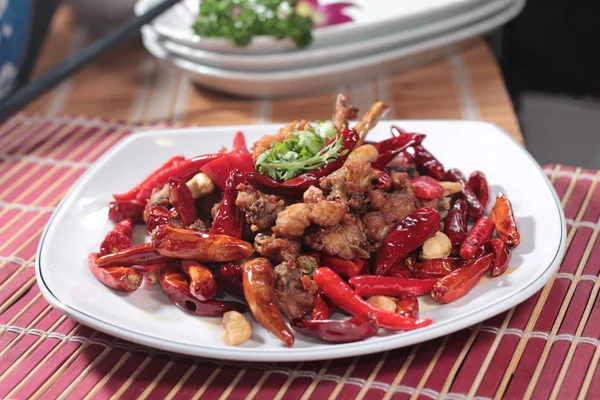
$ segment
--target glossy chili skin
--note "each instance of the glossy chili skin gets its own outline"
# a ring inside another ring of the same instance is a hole
[[[244,132],[238,131],[234,137],[233,144],[232,153],[250,154],[248,153],[250,153],[247,146],[245,137],[243,133]]]
[[[169,263],[174,261],[174,258],[163,256],[153,247],[151,243],[147,243],[139,245],[133,246],[115,253],[106,255],[99,258],[98,257],[97,264],[102,267],[106,267],[122,265],[149,265]]]
[[[133,292],[140,286],[143,280],[143,277],[141,273],[131,268],[118,266],[116,267],[102,267],[98,266],[97,262],[99,255],[98,253],[91,253],[88,257],[88,268],[97,279],[105,285],[112,289],[123,292]]]
[[[157,251],[162,255],[174,258],[194,260],[204,262],[227,262],[246,258],[254,253],[254,249],[251,244],[242,240],[225,235],[205,233],[191,230],[175,228],[165,225],[161,225],[152,233],[152,244]]]
[[[232,311],[245,312],[249,309],[244,304],[236,302],[215,300],[201,301],[193,297],[190,292],[189,283],[185,275],[179,267],[175,266],[167,266],[159,268],[158,274],[160,286],[174,304],[184,311],[196,315],[206,317],[221,317],[225,312]]]
[[[118,201],[133,200],[137,198],[138,194],[143,186],[154,179],[160,172],[184,160],[186,158],[180,155],[176,155],[170,159],[149,175],[141,182],[133,188],[127,192],[120,194],[114,194],[113,197]]]
[[[105,255],[118,252],[119,251],[131,247],[131,241],[133,226],[133,220],[130,218],[126,218],[115,225],[115,227],[107,234],[100,247],[100,255]]]
[[[396,313],[403,316],[411,318],[418,318],[419,312],[419,305],[418,298],[413,294],[403,294],[398,297],[397,308]]]
[[[156,205],[151,207],[145,212],[147,213],[146,222],[146,227],[148,232],[152,232],[159,226],[166,225],[170,225],[172,221],[172,215],[170,210],[163,206]]]
[[[483,276],[490,268],[493,258],[493,254],[489,254],[470,261],[464,266],[454,271],[450,274],[438,280],[434,286],[432,292],[433,299],[440,303],[450,303],[466,295],[480,280]]]
[[[491,237],[494,230],[494,226],[491,219],[486,216],[481,216],[475,223],[462,244],[460,251],[460,257],[466,260],[470,259],[476,256],[477,252]]]
[[[480,202],[485,211],[490,199],[490,192],[487,180],[484,173],[480,171],[474,171],[470,176],[468,182],[468,186],[473,192]]]
[[[137,222],[143,222],[143,218],[144,210],[146,205],[145,203],[134,199],[130,200],[126,199],[124,200],[114,200],[109,203],[109,208],[108,215],[110,220],[114,222],[119,222],[126,218],[130,218]]]
[[[415,319],[409,318],[393,313],[384,311],[368,303],[355,293],[350,286],[338,275],[332,270],[326,267],[321,267],[316,270],[313,276],[315,282],[327,298],[331,300],[335,305],[353,315],[358,315],[366,313],[371,313],[375,315],[380,325],[381,326],[393,330],[410,330],[420,328],[428,325],[433,322],[429,319]]]
[[[237,186],[245,181],[243,173],[238,170],[234,170],[230,174],[225,186],[225,190],[223,196],[219,209],[215,217],[211,227],[211,233],[216,234],[224,234],[239,239],[242,237],[245,221],[243,211],[236,205],[237,191]]]
[[[414,157],[417,168],[419,174],[429,176],[439,181],[443,180],[445,172],[443,165],[428,151],[424,147],[419,144],[419,145],[414,146]]]
[[[499,237],[510,247],[515,247],[519,245],[521,240],[516,221],[513,212],[511,203],[506,196],[499,192],[491,212],[491,217]]]
[[[340,132],[334,140],[336,140],[341,137],[343,138],[343,143],[338,152],[339,156],[334,160],[326,164],[319,168],[310,171],[310,173],[319,178],[329,175],[343,166],[352,151],[358,142],[360,137],[356,130],[350,128]]]
[[[285,322],[277,301],[274,287],[275,283],[273,266],[266,258],[256,258],[245,263],[243,267],[243,283],[244,295],[252,313],[258,322],[266,329],[288,346],[293,346],[295,339],[292,332]]]
[[[169,178],[169,199],[174,208],[185,226],[188,226],[192,224],[196,221],[197,217],[195,202],[191,191],[185,181],[173,178]]]
[[[199,172],[204,165],[223,156],[222,154],[206,154],[188,159],[182,160],[161,170],[150,179],[142,184],[136,197],[137,201],[144,201],[150,197],[154,189],[160,189],[172,178],[182,180],[186,182]]]
[[[437,279],[419,279],[369,275],[359,275],[350,279],[349,282],[354,288],[355,293],[362,297],[367,297],[379,295],[388,296],[397,296],[403,294],[407,294],[422,295],[430,292]]]
[[[219,286],[225,289],[235,296],[242,297],[244,296],[242,280],[243,276],[242,266],[236,263],[227,263],[219,266],[217,276],[217,281]]]
[[[464,197],[467,203],[468,209],[467,216],[472,220],[476,220],[484,214],[484,209],[482,205],[477,197],[468,185],[465,177],[462,172],[454,168],[447,171],[444,178],[445,180],[454,182],[458,182],[462,184]]]
[[[423,260],[416,264],[413,270],[414,276],[419,279],[437,279],[450,274],[451,272],[465,264],[464,259],[452,257],[443,258]]]
[[[189,288],[192,296],[201,301],[206,301],[211,299],[217,294],[217,285],[216,280],[211,270],[207,267],[193,260],[184,260],[181,262],[182,270],[188,278],[190,282]]]
[[[459,198],[454,201],[454,202],[445,219],[444,226],[444,232],[452,244],[452,254],[458,255],[461,247],[467,235],[467,231],[468,227],[467,222],[467,205],[466,200]]]
[[[379,327],[377,318],[371,313],[364,313],[345,320],[321,320],[295,319],[291,321],[292,327],[305,335],[313,337],[329,343],[349,343],[364,340],[373,336],[378,332]]]
[[[324,295],[322,291],[318,290],[314,298],[314,302],[313,309],[311,313],[311,320],[327,320],[335,310],[335,305],[330,302]]]
[[[378,159],[372,164],[375,169],[383,169],[395,158],[409,148],[420,144],[424,139],[426,135],[418,134],[401,134],[401,135],[373,144],[378,151]]]
[[[502,275],[508,268],[511,257],[512,252],[510,247],[504,242],[498,238],[493,238],[485,244],[485,251],[488,253],[493,254],[493,259],[490,271],[491,276],[496,277]]]
[[[422,199],[433,199],[443,197],[444,192],[444,188],[434,179],[428,176],[421,176],[411,180],[411,184],[413,188],[413,191],[416,197]]]
[[[231,172],[237,170],[243,173],[255,171],[254,161],[251,155],[246,153],[228,153],[219,158],[208,163],[201,168],[201,171],[208,175],[211,179],[220,189],[225,190],[227,181],[230,176]]]
[[[392,184],[392,180],[390,176],[385,172],[381,170],[376,170],[376,174],[377,174],[375,187],[380,190],[387,191],[391,190]]]
[[[301,197],[303,194],[309,187],[318,185],[319,179],[317,176],[312,173],[306,173],[285,182],[279,182],[257,172],[250,172],[245,174],[246,180],[248,183],[265,193],[273,194],[281,196],[297,197]]]
[[[400,222],[396,227],[386,238],[383,245],[377,255],[374,268],[376,275],[385,275],[394,264],[406,257],[424,243],[428,238],[432,236],[439,230],[441,218],[439,212],[429,207],[424,207],[416,210]]]
[[[331,256],[323,255],[321,258],[321,264],[330,268],[334,271],[341,276],[346,277],[352,277],[358,275],[362,273],[366,273],[368,269],[368,262],[362,259],[348,260],[341,259],[335,256]]]

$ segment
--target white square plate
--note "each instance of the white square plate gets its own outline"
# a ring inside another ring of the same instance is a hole
[[[526,151],[498,127],[484,122],[450,121],[387,121],[379,123],[369,138],[379,140],[389,137],[391,124],[398,125],[409,131],[427,133],[425,144],[447,167],[457,167],[467,174],[480,169],[487,175],[493,196],[502,191],[511,199],[522,236],[522,243],[514,252],[510,268],[503,276],[493,279],[486,278],[465,297],[449,305],[439,305],[425,295],[420,298],[421,316],[434,319],[434,323],[426,328],[408,332],[384,333],[362,342],[339,345],[324,344],[297,334],[294,348],[286,348],[257,324],[251,339],[239,347],[229,347],[220,340],[221,330],[219,318],[204,318],[188,315],[174,306],[159,288],[145,285],[130,295],[117,294],[97,281],[88,270],[86,260],[89,253],[97,250],[102,239],[112,226],[107,217],[107,207],[112,194],[126,191],[168,158],[176,154],[188,156],[217,151],[222,145],[229,146],[236,131],[242,130],[251,143],[265,134],[274,133],[281,125],[258,125],[161,130],[135,134],[121,141],[89,169],[63,200],[51,219],[43,235],[37,256],[36,273],[41,291],[50,304],[76,320],[109,334],[144,345],[191,355],[245,361],[298,361],[339,358],[383,351],[410,345],[452,333],[498,314],[524,301],[542,287],[557,269],[565,250],[566,226],[560,202],[540,168]]]

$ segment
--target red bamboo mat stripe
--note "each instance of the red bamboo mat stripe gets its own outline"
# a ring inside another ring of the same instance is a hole
[[[355,398],[363,399],[508,398],[600,398],[597,372],[600,355],[600,307],[596,307],[600,285],[600,174],[596,171],[557,165],[546,166],[544,170],[559,193],[568,221],[568,251],[559,271],[545,288],[517,307],[472,327],[413,347],[348,359],[298,363],[244,363],[192,358],[138,346],[83,326],[52,309],[41,296],[35,282],[33,267],[36,248],[43,228],[61,198],[88,166],[112,145],[138,128],[114,121],[78,118],[33,118],[18,116],[0,127],[0,288],[0,398],[23,399],[139,398],[143,399],[232,398],[260,399]]]

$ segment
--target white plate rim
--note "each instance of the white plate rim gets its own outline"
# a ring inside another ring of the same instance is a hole
[[[337,61],[341,61],[382,51],[389,47],[405,45],[412,41],[429,36],[437,35],[442,32],[452,32],[476,21],[491,17],[508,9],[514,4],[517,0],[495,0],[497,1],[482,3],[461,14],[451,16],[443,20],[392,33],[382,36],[371,37],[360,40],[342,43],[337,46],[309,48],[304,50],[278,53],[271,54],[267,56],[259,53],[224,53],[191,47],[172,40],[162,35],[151,24],[144,27],[155,32],[158,38],[158,42],[170,53],[197,63],[203,63],[210,67],[246,71],[276,71],[281,68],[290,69],[297,69],[301,67],[317,66]],[[229,65],[244,65],[244,68],[233,68]],[[295,67],[287,65],[292,63]],[[268,65],[267,69],[262,67]]]
[[[40,239],[36,256],[35,271],[37,283],[41,293],[51,306],[79,322],[105,333],[146,346],[181,354],[219,359],[241,361],[278,362],[311,361],[336,358],[343,358],[375,353],[413,345],[420,343],[459,331],[482,321],[480,312],[474,311],[455,321],[448,321],[428,327],[426,331],[416,335],[417,330],[383,337],[367,346],[360,342],[326,347],[294,349],[243,349],[244,359],[240,359],[240,349],[215,348],[198,345],[187,345],[172,340],[158,339],[146,334],[131,331],[78,310],[73,306],[64,303],[55,296],[44,280],[41,266],[42,262],[42,252],[47,235],[64,205],[78,187],[77,182],[71,188],[59,204],[47,224]],[[543,287],[559,267],[565,254],[566,244],[566,221],[561,202],[552,185],[535,159],[510,135],[502,128],[494,124],[481,121],[438,120],[434,122],[447,123],[465,122],[487,124],[508,138],[531,162],[547,185],[556,205],[561,224],[560,231],[560,243],[550,263],[534,281],[503,301],[498,300],[491,304],[484,319],[497,315],[525,301]],[[123,139],[106,152],[79,178],[78,182],[83,181],[123,147],[138,137],[156,135],[156,129],[134,133]],[[432,120],[397,120],[390,123],[430,123]],[[179,128],[178,131],[209,130],[214,127]],[[218,126],[218,128],[236,130],[248,125]],[[394,343],[399,335],[409,336],[407,341],[405,337],[401,346]],[[280,126],[278,124],[263,124],[265,128]],[[447,330],[448,324],[452,324],[452,328]]]

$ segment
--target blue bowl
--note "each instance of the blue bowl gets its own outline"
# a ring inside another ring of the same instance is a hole
[[[7,96],[13,91],[27,82],[40,50],[47,32],[50,21],[60,0],[0,0],[0,100]]]

